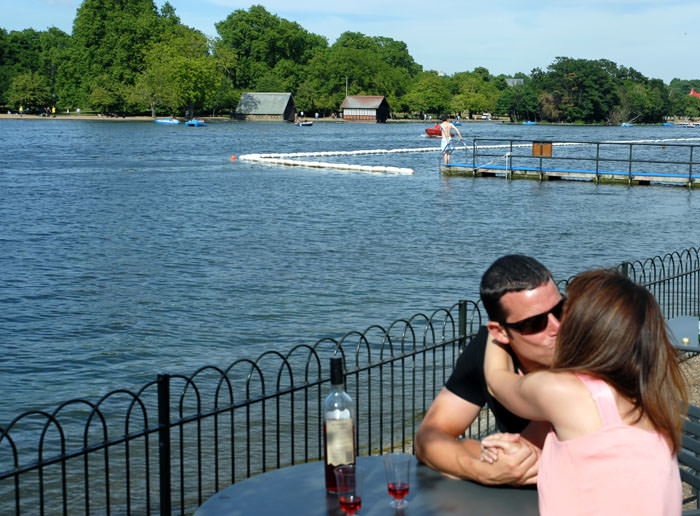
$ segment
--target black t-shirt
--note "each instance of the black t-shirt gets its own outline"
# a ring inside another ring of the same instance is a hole
[[[483,325],[465,348],[458,359],[453,371],[445,386],[449,391],[465,400],[481,407],[487,404],[495,417],[497,427],[500,432],[520,433],[530,421],[519,417],[510,412],[489,394],[484,374],[483,368],[488,331]],[[518,366],[515,356],[513,356],[517,370]]]

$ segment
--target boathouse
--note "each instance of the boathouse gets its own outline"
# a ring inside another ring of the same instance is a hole
[[[235,112],[235,118],[242,120],[285,120],[293,123],[295,117],[296,107],[293,99],[291,93],[280,93],[266,92],[262,93],[248,92],[244,92],[241,97]]]
[[[382,123],[386,121],[389,116],[390,108],[384,96],[364,96],[357,95],[353,96],[347,96],[341,105],[344,120],[349,121],[375,122]]]

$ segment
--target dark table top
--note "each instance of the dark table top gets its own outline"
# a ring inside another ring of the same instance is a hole
[[[413,459],[407,507],[399,512],[390,507],[391,498],[388,494],[383,463],[381,456],[357,457],[357,465],[365,471],[362,498],[362,506],[357,516],[394,516],[398,514],[407,516],[478,515],[498,516],[503,515],[538,516],[538,501],[536,488],[519,488],[504,486],[490,487],[468,481],[449,479]],[[276,470],[241,481],[215,494],[198,509],[194,516],[302,515],[307,516],[343,516],[337,497],[326,493],[323,462],[312,462]]]
[[[672,345],[677,349],[683,351],[696,352],[700,352],[700,347],[698,339],[698,316],[682,316],[669,319],[666,322],[667,331]],[[683,343],[683,338],[689,339],[687,344]]]

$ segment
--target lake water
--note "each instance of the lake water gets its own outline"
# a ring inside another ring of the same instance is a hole
[[[520,251],[540,258],[559,279],[588,268],[613,265],[625,259],[640,259],[699,245],[700,192],[677,187],[597,186],[591,183],[514,181],[441,177],[438,152],[355,157],[353,162],[413,168],[415,175],[400,175],[258,165],[229,158],[246,153],[437,147],[439,142],[423,137],[425,124],[364,124],[318,123],[305,129],[282,123],[211,122],[207,128],[166,127],[148,121],[0,120],[0,331],[1,427],[23,410],[49,408],[72,397],[96,398],[114,388],[136,389],[160,372],[189,374],[205,364],[225,365],[236,359],[333,336],[454,304],[459,298],[478,299],[478,279],[489,263],[502,254]],[[697,130],[668,127],[563,127],[480,123],[462,125],[464,136],[587,141],[700,136]]]

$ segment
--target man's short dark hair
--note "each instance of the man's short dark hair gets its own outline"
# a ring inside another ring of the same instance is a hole
[[[504,322],[506,315],[503,311],[500,300],[503,295],[509,292],[516,292],[526,290],[531,290],[547,283],[552,277],[550,271],[536,259],[525,255],[513,254],[503,256],[494,261],[482,277],[480,287],[480,296],[485,309],[491,321]]]

